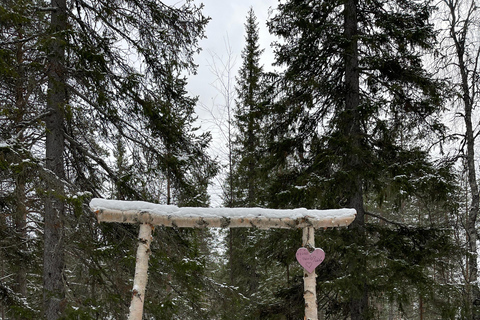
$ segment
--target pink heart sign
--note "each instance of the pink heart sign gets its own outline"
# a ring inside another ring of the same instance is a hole
[[[297,260],[300,264],[308,273],[312,273],[318,265],[320,265],[323,261],[325,257],[325,253],[322,249],[318,248],[316,248],[311,254],[308,249],[302,247],[297,250],[296,254],[296,258]]]

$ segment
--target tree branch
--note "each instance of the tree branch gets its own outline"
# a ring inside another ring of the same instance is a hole
[[[38,12],[56,12],[58,9],[58,7],[34,7],[34,10]]]
[[[64,135],[66,139],[75,149],[81,153],[94,161],[102,167],[107,173],[110,178],[115,182],[119,182],[121,180],[120,179],[117,175],[105,161],[91,152],[85,148],[74,139],[64,132]],[[138,199],[142,199],[141,195],[135,190],[133,188],[129,188],[129,191]]]
[[[376,214],[369,212],[365,212],[366,215],[371,216],[378,219],[390,224],[401,227],[405,228],[408,227],[404,224],[394,221],[388,219]]]

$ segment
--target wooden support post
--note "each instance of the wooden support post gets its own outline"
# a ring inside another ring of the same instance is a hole
[[[316,274],[315,269],[312,273],[308,273],[305,269],[304,271],[304,288],[305,310],[305,320],[318,320],[317,302],[316,293]],[[302,246],[309,249],[315,249],[314,227],[303,227]]]
[[[143,314],[143,309],[145,293],[148,275],[148,262],[150,254],[150,246],[152,239],[152,234],[153,226],[149,224],[141,224],[138,239],[138,246],[136,258],[136,263],[134,280],[134,284],[132,292],[132,298],[130,307],[128,320],[142,320]]]

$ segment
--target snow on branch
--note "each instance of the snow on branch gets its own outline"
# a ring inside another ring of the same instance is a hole
[[[302,228],[307,227],[322,228],[348,226],[356,217],[356,209],[309,210],[304,208],[296,209],[236,208],[179,207],[172,205],[162,205],[139,201],[130,201],[110,200],[94,198],[90,203],[90,207],[95,213],[99,222],[111,222],[159,225],[170,227],[187,227],[194,228],[217,227],[221,228],[252,227],[263,229],[278,228]]]

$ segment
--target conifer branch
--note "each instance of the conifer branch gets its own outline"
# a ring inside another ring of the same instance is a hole
[[[367,212],[366,210],[365,214],[369,216],[371,216],[378,219],[390,224],[400,227],[404,228],[408,228],[408,226],[404,224],[394,221],[388,219],[381,216],[377,214],[371,213],[373,212]]]
[[[35,8],[34,6],[34,10],[38,12],[56,12],[58,9],[58,7],[40,7],[36,6]]]
[[[15,144],[13,145],[7,144],[5,145],[0,145],[0,154],[4,156],[10,164],[21,163],[28,162],[36,171],[37,169],[38,176],[49,184],[56,183],[60,183],[64,186],[70,189],[75,189],[74,185],[64,179],[62,179],[52,171],[44,167],[40,161],[31,154],[31,152],[20,146]]]
[[[91,152],[85,148],[79,143],[74,139],[64,132],[64,135],[66,139],[75,149],[94,161],[102,167],[107,173],[110,178],[115,182],[119,182],[121,180],[120,179],[117,175],[105,161]],[[142,198],[140,194],[135,190],[133,188],[129,188],[129,190],[136,198],[140,199]]]
[[[37,39],[42,35],[40,34],[36,34],[29,36],[29,37],[7,41],[0,42],[0,46],[13,45],[21,44],[22,43],[26,43],[33,40]]]

